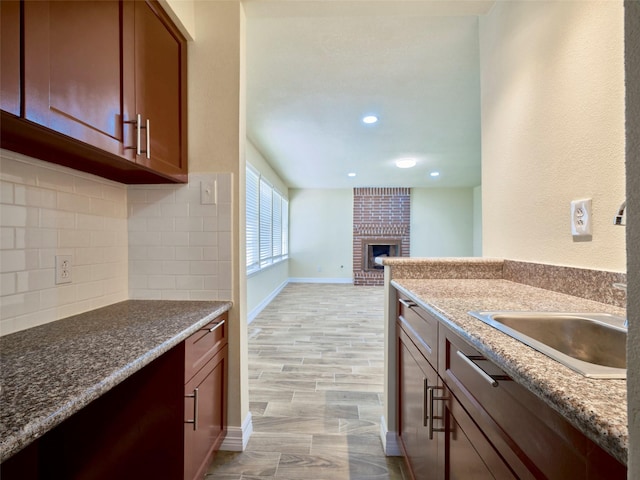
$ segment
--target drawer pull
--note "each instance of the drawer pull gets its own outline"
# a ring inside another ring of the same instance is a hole
[[[201,329],[202,330],[208,331],[210,333],[214,331],[220,327],[225,323],[225,320],[222,320],[209,328],[206,327]]]
[[[417,306],[418,305],[414,302],[410,300],[407,300],[400,298],[398,299],[401,304],[408,308],[412,308]]]
[[[193,431],[197,430],[198,426],[198,388],[195,388],[193,392],[195,393],[186,395],[186,398],[193,398],[194,400],[193,416],[193,420],[186,420],[185,423],[189,424],[193,424]]]
[[[432,440],[434,432],[445,432],[445,428],[442,427],[438,428],[434,428],[434,419],[436,418],[434,408],[434,401],[444,401],[449,399],[442,396],[438,397],[434,396],[434,390],[439,389],[443,387],[431,386],[428,389],[428,397],[429,409],[430,413],[428,417],[428,431],[429,439]]]
[[[476,371],[479,375],[493,387],[497,387],[499,386],[498,382],[475,363],[474,360],[484,360],[484,357],[478,356],[468,356],[462,352],[458,350],[457,355]]]

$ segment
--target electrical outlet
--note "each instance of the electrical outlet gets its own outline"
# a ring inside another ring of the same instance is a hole
[[[592,199],[584,199],[582,200],[575,200],[571,202],[571,232],[574,237],[588,236],[592,236],[592,224],[591,213]]]
[[[59,284],[72,283],[72,255],[57,255],[55,258],[55,272],[56,276],[55,283]]]

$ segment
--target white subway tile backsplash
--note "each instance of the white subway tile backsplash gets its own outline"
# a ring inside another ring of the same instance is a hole
[[[232,174],[195,174],[190,176],[188,185],[142,185],[128,186],[4,150],[0,150],[0,312],[0,334],[5,334],[127,299],[229,299],[231,292],[230,258],[232,254],[231,229]],[[55,255],[72,255],[72,284],[55,285]],[[217,185],[216,204],[200,204],[202,181]]]
[[[165,246],[189,246],[189,232],[162,232],[160,235],[161,240],[161,244]]]
[[[2,226],[0,229],[0,249],[15,249],[15,228],[11,227],[6,227]]]
[[[0,203],[5,204],[10,204],[14,203],[14,184],[9,182],[0,181]]]
[[[84,311],[97,304],[107,304],[126,299],[128,294],[127,259],[128,238],[127,221],[127,190],[124,185],[0,149],[0,173],[2,192],[0,199],[0,226],[2,247],[0,261],[0,304],[0,334],[7,334]],[[72,255],[72,284],[55,285],[55,255]],[[92,205],[101,207],[92,214]]]
[[[232,175],[228,174],[191,174],[187,185],[137,185],[128,187],[129,219],[129,289],[131,298],[198,299],[230,299],[219,295],[217,277],[219,205],[221,200],[230,203]],[[201,182],[212,183],[217,182],[218,194],[218,205],[201,205]],[[224,248],[230,248],[226,256],[231,257],[231,245],[228,241]],[[230,284],[223,286],[228,293],[231,288]],[[231,212],[230,205],[226,205],[226,211]],[[161,238],[161,247],[155,239]],[[159,206],[161,214],[156,211]]]

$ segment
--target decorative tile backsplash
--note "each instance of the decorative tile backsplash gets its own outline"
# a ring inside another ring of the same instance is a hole
[[[231,174],[191,174],[187,185],[125,185],[0,149],[0,336],[128,299],[192,299],[225,300],[231,298]],[[56,255],[71,255],[72,283],[55,284],[55,259]],[[216,204],[201,205],[201,181],[217,187],[212,194]]]
[[[129,294],[132,299],[194,300],[218,300],[231,298],[231,196],[232,181],[231,174],[190,174],[188,185],[129,185]],[[201,200],[203,184],[211,188],[211,197],[216,204],[202,204]]]
[[[0,333],[7,334],[127,299],[127,187],[121,184],[0,149]],[[55,284],[55,255],[71,255],[72,283]]]

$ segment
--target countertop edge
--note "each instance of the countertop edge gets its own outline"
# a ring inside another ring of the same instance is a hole
[[[627,458],[628,446],[622,443],[619,437],[613,433],[607,434],[610,425],[606,425],[601,421],[596,423],[603,428],[597,429],[593,424],[595,418],[591,417],[591,423],[583,418],[578,408],[572,406],[567,402],[558,401],[553,395],[544,393],[545,386],[540,383],[540,379],[526,375],[510,366],[505,359],[488,345],[482,342],[481,339],[468,332],[435,306],[421,299],[419,295],[398,283],[403,279],[391,280],[391,286],[408,296],[420,306],[438,318],[446,325],[504,370],[521,385],[561,415],[572,425],[623,464],[627,466]],[[504,335],[506,341],[517,341],[505,334],[496,330],[497,334]],[[523,344],[522,348],[531,348]],[[538,384],[537,388],[533,388],[533,384]],[[550,358],[548,362],[554,362]]]
[[[71,401],[64,404],[53,413],[41,418],[37,418],[30,422],[17,434],[9,435],[0,441],[0,462],[4,461],[66,420],[93,401],[100,397],[125,380],[180,343],[214,318],[230,310],[233,304],[229,301],[220,301],[220,306],[207,315],[156,347],[149,350],[143,355],[128,363],[124,367],[117,370],[99,382],[89,387]]]

